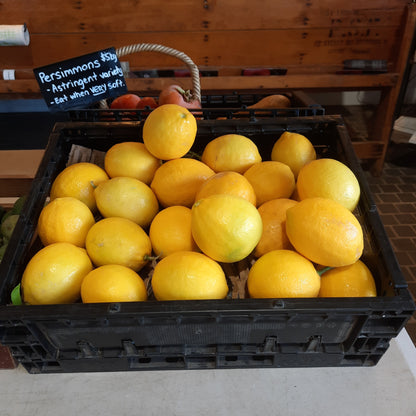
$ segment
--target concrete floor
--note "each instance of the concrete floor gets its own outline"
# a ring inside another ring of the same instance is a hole
[[[0,415],[5,416],[56,416],[79,415],[122,416],[142,414],[148,416],[171,415],[262,416],[266,415],[305,416],[333,416],[335,408],[337,416],[361,415],[366,416],[414,416],[416,407],[416,352],[406,332],[402,331],[397,338],[392,340],[390,347],[376,367],[342,368],[298,368],[144,371],[114,372],[106,373],[28,374],[22,367],[12,370],[0,370]]]

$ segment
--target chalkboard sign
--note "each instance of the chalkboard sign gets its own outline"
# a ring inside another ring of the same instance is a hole
[[[114,48],[109,48],[103,50],[70,59],[34,69],[34,73],[40,88],[43,98],[51,111],[62,111],[73,108],[87,108],[93,104],[101,100],[121,95],[127,93],[127,89],[122,69]]]

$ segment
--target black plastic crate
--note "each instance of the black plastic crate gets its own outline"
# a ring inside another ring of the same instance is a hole
[[[40,246],[35,233],[37,220],[55,177],[66,166],[72,147],[76,145],[104,152],[114,143],[140,139],[142,122],[69,122],[56,124],[27,201],[0,268],[0,343],[9,347],[15,358],[31,373],[188,369],[375,366],[388,348],[390,340],[400,332],[415,310],[415,306],[386,234],[359,163],[356,158],[345,126],[339,116],[289,117],[253,117],[198,121],[198,132],[193,151],[200,152],[209,140],[226,133],[243,134],[255,141],[264,159],[269,159],[273,144],[284,130],[300,132],[310,139],[320,157],[333,157],[345,163],[354,171],[361,185],[361,199],[355,212],[363,227],[365,238],[363,258],[375,277],[379,297],[371,298],[255,299],[237,299],[159,302],[152,300],[134,303],[52,305],[38,306],[10,306],[10,293],[19,282],[28,260]]]
[[[294,91],[286,94],[292,106],[286,108],[260,109],[248,109],[248,107],[256,103],[270,94],[262,93],[245,93],[213,94],[201,96],[201,103],[203,110],[199,112],[199,116],[206,120],[214,120],[221,116],[230,119],[240,118],[269,117],[273,118],[278,117],[290,117],[321,116],[325,115],[325,109],[321,105],[317,103],[307,94],[302,91]],[[95,108],[79,109],[67,111],[71,121],[143,121],[149,113],[149,109],[135,110],[109,110],[100,108],[98,104]]]

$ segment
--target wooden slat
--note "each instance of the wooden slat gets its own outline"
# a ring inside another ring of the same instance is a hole
[[[17,179],[0,179],[0,197],[14,198],[27,194],[29,191],[32,183],[32,179],[27,178],[21,179],[23,178]]]
[[[3,99],[13,99],[13,97],[24,98],[40,98],[41,96],[39,86],[35,79],[29,80],[0,81],[0,97]]]
[[[19,197],[17,196],[13,197],[0,197],[0,206],[4,207],[4,208],[8,209],[12,207]]]
[[[258,6],[249,0],[197,0],[153,1],[147,2],[123,0],[115,1],[87,0],[58,1],[54,0],[10,0],[0,3],[0,12],[3,22],[27,23],[32,34],[43,33],[134,32],[176,31],[215,30],[238,30],[243,29],[261,30],[273,28],[293,28],[350,26],[389,25],[398,25],[401,12],[408,2],[404,0],[372,0],[366,3],[359,0],[351,0],[347,3],[331,0],[321,0],[316,2],[301,0],[282,1],[264,0]]]
[[[379,76],[365,75],[358,75],[312,74],[310,75],[265,76],[251,77],[224,77],[218,81],[214,78],[203,78],[201,82],[202,90],[213,90],[217,88],[229,90],[262,89],[271,89],[275,88],[282,89],[296,89],[296,88],[308,90],[332,90],[365,89],[377,89],[394,85],[397,81],[397,74],[379,74]],[[133,83],[137,80],[129,80]]]
[[[40,149],[34,150],[6,150],[0,151],[0,205],[8,207],[12,205],[15,199],[28,193],[29,191],[44,153],[44,150]]]
[[[338,64],[341,68],[345,59],[382,59],[391,62],[396,55],[396,46],[399,40],[396,26],[387,26],[382,31],[373,27],[351,30],[346,28],[330,29],[311,29],[307,30],[285,29],[265,30],[253,32],[245,30],[229,32],[218,31],[207,34],[200,32],[117,33],[99,34],[101,33],[32,35],[30,48],[31,54],[21,47],[13,47],[3,48],[0,57],[0,68],[30,68],[42,66],[110,47],[119,47],[139,43],[155,43],[171,47],[187,54],[197,66],[236,67],[252,66],[259,67],[276,67],[313,65],[322,66]],[[180,60],[160,53],[150,52],[129,55],[121,60],[129,61],[131,69],[167,68],[185,66]]]
[[[20,178],[22,179],[29,178],[31,179],[35,177],[36,172],[45,151],[41,149],[37,149],[35,150],[4,150],[0,151],[0,179]]]

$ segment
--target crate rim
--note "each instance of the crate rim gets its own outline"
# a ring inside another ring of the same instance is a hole
[[[229,107],[225,108],[219,107],[215,107],[196,109],[188,109],[193,115],[202,116],[210,118],[212,115],[225,114],[229,117],[233,117],[238,116],[242,117],[247,113],[251,119],[256,116],[264,116],[268,115],[272,118],[278,118],[285,117],[297,118],[306,116],[311,117],[325,116],[325,111],[324,107],[317,105],[283,108],[273,107],[275,108],[251,108],[244,105],[238,107]],[[122,118],[130,118],[134,120],[142,120],[153,110],[149,108],[147,109],[98,109],[91,108],[87,109],[73,109],[63,113],[67,115],[71,122],[81,121],[99,122],[113,116],[117,121],[122,121]]]
[[[66,304],[36,305],[15,305],[9,304],[0,306],[0,328],[2,322],[30,319],[40,320],[61,319],[84,319],[88,317],[120,316],[132,314],[151,315],[169,315],[220,314],[231,315],[254,314],[258,313],[277,314],[288,312],[302,314],[320,314],[324,313],[333,314],[357,314],[372,311],[381,313],[394,310],[397,315],[404,312],[415,311],[415,303],[407,289],[400,289],[398,295],[392,296],[382,296],[363,298],[354,297],[344,298],[290,298],[246,299],[198,300],[163,301],[151,300],[140,302],[95,303],[87,304],[80,303]]]

